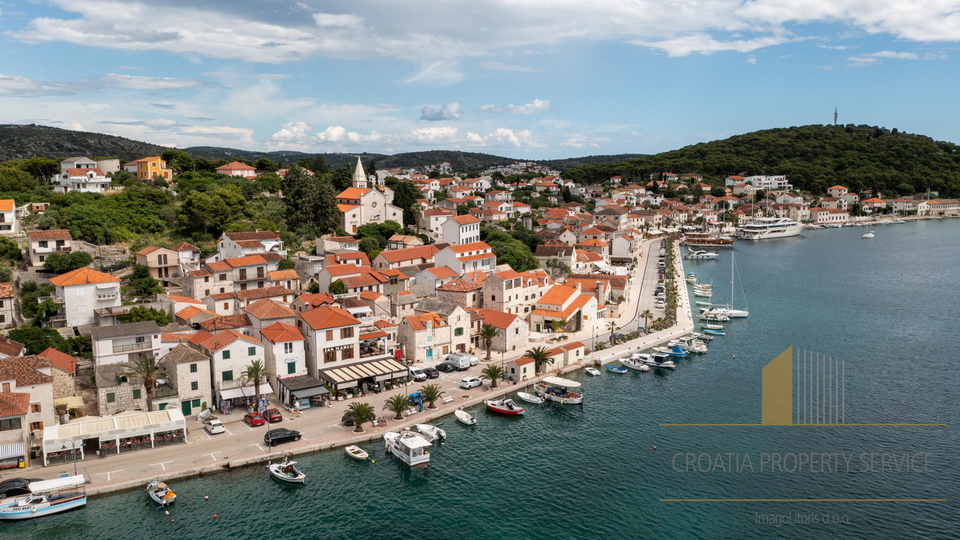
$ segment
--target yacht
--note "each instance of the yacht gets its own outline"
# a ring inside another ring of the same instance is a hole
[[[703,250],[696,250],[691,248],[689,253],[685,254],[682,258],[689,260],[713,260],[718,258],[719,254],[714,252],[710,252]]]
[[[745,240],[755,240],[781,238],[796,236],[803,230],[803,225],[795,221],[785,218],[760,218],[745,224],[738,231],[739,237]]]
[[[862,235],[862,238],[865,239],[871,239],[875,237],[873,230],[868,232]]]

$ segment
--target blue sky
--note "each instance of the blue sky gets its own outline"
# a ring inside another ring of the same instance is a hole
[[[215,145],[247,149],[391,153],[432,149],[455,149],[534,159],[617,153],[653,153],[761,129],[832,122],[833,107],[839,107],[840,123],[878,125],[958,143],[955,57],[960,36],[960,5],[954,0],[830,0],[680,0],[587,2],[580,0],[313,1],[171,0],[37,0],[23,3],[0,0],[0,123],[33,123],[112,134],[169,146]]]

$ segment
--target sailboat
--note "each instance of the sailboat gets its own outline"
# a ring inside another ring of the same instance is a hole
[[[731,288],[730,305],[701,309],[701,316],[725,316],[731,318],[744,318],[749,316],[749,311],[745,309],[741,310],[734,309],[735,279],[735,257],[731,251]]]

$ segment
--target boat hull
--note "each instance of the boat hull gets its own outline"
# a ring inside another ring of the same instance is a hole
[[[543,404],[545,400],[541,397],[523,392],[518,392],[518,398],[526,402],[534,404]]]
[[[345,453],[352,458],[358,460],[365,460],[370,456],[367,452],[356,446],[349,446],[345,449]]]
[[[524,414],[525,410],[521,407],[519,407],[511,403],[509,404],[501,402],[485,401],[484,403],[488,411],[509,416],[519,416]]]
[[[64,512],[85,506],[87,500],[86,496],[77,496],[60,499],[54,499],[37,506],[26,505],[18,506],[16,501],[0,505],[0,521],[9,521],[29,519]]]
[[[470,426],[476,425],[477,420],[470,415],[470,414],[463,411],[455,411],[455,415],[458,421],[463,424]]]
[[[583,404],[583,393],[568,393],[564,394],[550,393],[547,385],[539,384],[534,386],[538,394],[545,400],[562,404]]]

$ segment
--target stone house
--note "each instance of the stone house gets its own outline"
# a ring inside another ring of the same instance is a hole
[[[161,363],[167,375],[168,384],[176,390],[176,398],[184,416],[189,416],[203,410],[204,404],[210,406],[212,386],[211,380],[210,357],[184,343],[179,343],[163,356]],[[159,397],[154,401],[158,402],[158,409],[172,406],[176,403]]]

